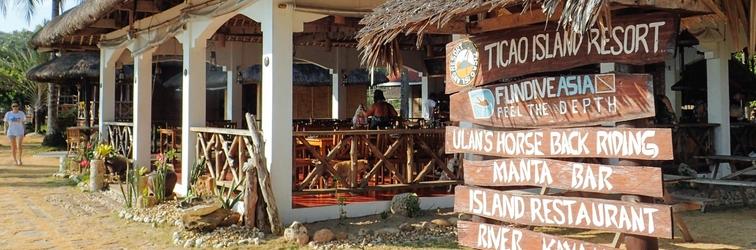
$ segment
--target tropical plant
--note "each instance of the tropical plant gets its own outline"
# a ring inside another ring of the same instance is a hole
[[[158,203],[163,201],[165,198],[165,191],[166,179],[169,171],[173,171],[173,169],[168,167],[168,162],[175,158],[176,158],[176,151],[172,149],[164,154],[157,154],[157,160],[154,164],[156,167],[154,175],[154,178],[152,178],[152,182],[153,192]]]
[[[204,159],[196,159],[191,171],[189,178],[190,188],[188,193],[186,197],[184,198],[190,199],[195,196],[197,195],[196,185],[199,178],[205,172],[206,168],[206,160]]]
[[[123,184],[119,178],[119,185],[122,194],[124,198],[124,206],[127,208],[132,208],[136,206],[137,199],[139,198],[140,194],[144,192],[148,188],[144,187],[140,193],[139,186],[139,182],[142,176],[146,173],[147,169],[146,167],[142,167],[138,170],[133,167],[127,167],[126,174],[126,189]]]
[[[231,189],[226,190],[225,186],[221,186],[217,190],[218,196],[221,202],[224,209],[232,209],[236,204],[244,195],[244,191],[242,191],[235,197],[233,197],[234,191],[245,181],[243,180],[238,183],[234,180],[231,184]]]
[[[39,53],[37,51],[27,47],[7,46],[2,46],[0,49],[0,82],[3,88],[15,90],[21,94],[24,100],[21,103],[28,104],[33,109],[34,129],[35,132],[40,132],[41,123],[38,120],[45,115],[40,112],[44,107],[48,89],[45,84],[32,81],[27,79],[25,75],[28,70],[38,65],[47,61],[48,55]]]
[[[98,145],[96,149],[94,150],[93,155],[94,158],[100,160],[105,160],[110,158],[115,157],[115,149],[110,145],[106,143],[101,143],[103,144]]]

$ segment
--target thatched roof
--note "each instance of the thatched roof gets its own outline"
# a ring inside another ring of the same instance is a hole
[[[328,70],[317,65],[306,63],[294,63],[292,70],[292,81],[293,85],[310,86],[326,86],[332,84],[332,75]],[[246,69],[243,73],[243,78],[244,82],[260,83],[262,80],[261,65],[257,64],[246,68]]]
[[[370,75],[370,71],[365,68],[357,68],[350,71],[347,75],[347,84],[352,85],[352,84],[357,85],[365,85],[365,84],[369,85],[371,82]],[[382,69],[375,69],[373,73],[373,84],[385,83],[391,81],[387,77],[386,71]]]
[[[26,76],[29,80],[40,82],[52,82],[56,83],[79,82],[83,79],[90,80],[99,80],[99,63],[100,55],[93,53],[67,53],[39,65],[27,71]]]
[[[212,64],[206,63],[206,89],[211,90],[216,90],[225,89],[227,86],[227,73],[219,68],[215,71],[210,71],[211,65]],[[167,87],[176,88],[180,88],[183,83],[183,77],[181,73],[175,75],[163,83],[163,86]]]
[[[373,10],[375,11],[361,20],[360,24],[366,25],[359,32],[357,36],[359,40],[358,48],[362,53],[362,64],[370,67],[382,62],[386,62],[390,72],[401,67],[401,59],[395,38],[401,34],[418,33],[417,43],[418,47],[422,44],[422,38],[427,27],[442,27],[453,20],[473,13],[490,11],[508,5],[524,2],[525,7],[536,2],[542,4],[543,11],[549,17],[562,7],[559,25],[579,33],[584,32],[607,13],[602,10],[608,5],[608,1],[590,0],[450,0],[419,1],[390,0]]]
[[[87,0],[79,5],[63,13],[49,22],[31,38],[31,43],[35,46],[49,46],[58,42],[63,38],[78,31],[88,27],[117,8],[121,4],[126,0]]]

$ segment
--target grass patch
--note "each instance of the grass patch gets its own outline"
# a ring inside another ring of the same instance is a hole
[[[75,180],[68,178],[49,177],[42,182],[39,183],[39,186],[44,187],[56,187],[71,186],[75,186],[78,184]]]

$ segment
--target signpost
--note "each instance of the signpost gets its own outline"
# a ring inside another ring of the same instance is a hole
[[[446,44],[446,93],[450,95],[450,119],[484,125],[492,129],[446,127],[445,153],[470,153],[504,158],[484,161],[463,160],[465,186],[456,186],[454,211],[501,221],[520,224],[606,230],[624,233],[630,236],[672,238],[672,206],[637,202],[631,195],[664,197],[661,168],[634,166],[615,166],[570,162],[545,158],[614,158],[640,160],[673,160],[671,129],[584,127],[610,122],[627,122],[655,116],[653,77],[647,74],[618,73],[552,76],[548,75],[513,81],[512,78],[534,73],[558,71],[584,65],[608,62],[640,65],[667,61],[675,56],[679,17],[669,12],[613,17],[610,27],[593,27],[587,34],[576,34],[568,30],[539,25],[477,35]],[[517,228],[459,221],[459,244],[482,249],[616,249],[534,232]],[[533,195],[519,196],[486,187],[533,186],[605,194],[622,194],[622,201],[603,199]]]
[[[516,158],[507,158],[498,160],[478,161],[462,160],[465,168],[464,183],[473,183],[480,186],[536,186],[578,191],[612,194],[633,194],[657,197],[663,197],[663,174],[660,167],[613,166],[571,162],[546,159]]]
[[[623,121],[651,117],[655,116],[652,76],[647,74],[629,74],[614,73],[610,74],[580,75],[570,75],[555,77],[546,76],[502,84],[487,85],[481,88],[476,88],[451,95],[450,100],[450,115],[452,120],[470,122],[483,125],[509,128],[520,127],[556,127],[596,125],[612,121]]]
[[[677,34],[679,27],[679,18],[675,15],[663,13],[640,15],[629,15],[625,17],[612,17],[612,28],[593,27],[588,34],[576,34],[564,29],[556,30],[557,25],[547,26],[547,31],[540,25],[508,30],[504,32],[494,32],[474,36],[467,40],[460,40],[447,44],[446,94],[455,93],[465,88],[483,85],[503,79],[541,72],[562,70],[595,63],[611,62],[640,65],[667,61],[674,58]]]

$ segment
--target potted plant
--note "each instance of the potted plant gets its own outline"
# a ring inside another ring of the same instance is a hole
[[[102,189],[105,181],[104,175],[105,173],[105,160],[114,156],[115,155],[115,151],[113,147],[107,144],[103,143],[99,143],[94,149],[92,153],[93,158],[90,163],[90,191],[94,191]]]
[[[173,165],[168,163],[177,156],[175,150],[171,150],[163,154],[157,154],[157,160],[154,164],[156,168],[152,173],[148,174],[148,186],[156,198],[158,203],[162,201],[173,194],[173,190],[177,182],[177,175],[173,169]]]

